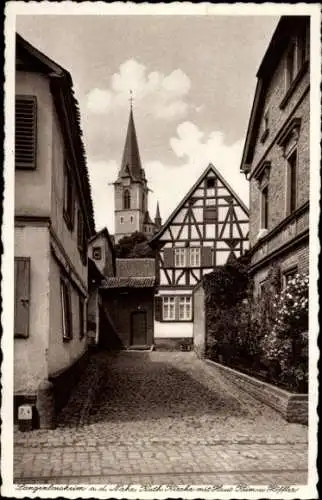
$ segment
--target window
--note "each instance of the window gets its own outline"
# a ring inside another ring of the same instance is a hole
[[[84,337],[86,329],[86,311],[85,307],[86,303],[84,297],[81,295],[79,295],[79,338],[81,339]]]
[[[185,296],[183,297],[178,297],[179,299],[179,320],[191,321],[192,317],[192,300],[191,296]]]
[[[290,88],[303,67],[309,58],[309,42],[310,44],[309,24],[305,23],[299,34],[295,37],[293,39],[289,46],[286,56],[286,91]]]
[[[297,73],[296,54],[296,44],[294,40],[289,47],[287,54],[286,61],[286,83],[287,89],[290,87],[295,78]]]
[[[94,260],[101,260],[102,256],[102,251],[101,247],[97,246],[92,248],[92,256]]]
[[[186,249],[184,248],[176,248],[175,251],[175,267],[185,267],[186,265]]]
[[[175,318],[175,297],[163,297],[163,319],[166,320],[174,320]]]
[[[37,101],[35,96],[16,96],[15,103],[15,167],[23,169],[36,169],[37,151]]]
[[[185,296],[179,295],[177,296],[166,296],[162,297],[162,318],[159,318],[165,321],[192,321],[192,296],[183,295]]]
[[[132,224],[134,219],[132,215],[130,217],[130,221]]]
[[[131,200],[130,191],[127,189],[126,189],[123,194],[123,208],[126,209],[130,209],[131,204]]]
[[[267,138],[269,134],[269,111],[270,110],[266,109],[263,116],[262,133],[260,139],[263,144]]]
[[[286,194],[287,202],[287,215],[291,214],[296,210],[297,200],[297,152],[295,149],[290,155],[287,159],[287,190]]]
[[[264,296],[266,292],[267,293],[269,291],[270,283],[268,279],[266,279],[261,282],[260,283],[259,287],[260,297]]]
[[[268,227],[268,186],[266,185],[261,191],[261,210],[260,214],[261,222],[261,229],[267,229]]]
[[[209,189],[213,189],[215,186],[215,177],[211,177],[206,179],[206,188]]]
[[[124,218],[122,215],[120,218],[120,223],[123,224],[124,222]]]
[[[144,191],[142,194],[142,211],[145,211],[146,209],[145,204],[146,206],[146,199]]]
[[[200,248],[198,247],[191,247],[190,250],[190,266],[193,267],[200,267]]]
[[[79,251],[84,265],[86,264],[87,254],[87,241],[85,227],[83,214],[81,210],[78,210],[77,231],[77,242]]]
[[[217,213],[216,206],[214,205],[210,205],[204,208],[204,222],[207,223],[213,223],[217,221]]]
[[[65,162],[64,173],[64,203],[63,207],[64,213],[64,217],[67,225],[70,230],[72,230],[74,225],[74,215],[75,207],[73,181],[71,171],[69,166],[67,162]]]
[[[294,278],[298,271],[298,270],[297,266],[295,266],[283,272],[283,288],[285,288],[290,281]]]
[[[61,280],[61,296],[62,318],[62,322],[63,340],[68,341],[72,339],[72,326],[71,303],[71,298],[70,287],[67,281],[63,277]]]

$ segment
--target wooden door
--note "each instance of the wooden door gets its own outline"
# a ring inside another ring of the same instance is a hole
[[[146,312],[139,311],[131,313],[131,345],[146,345],[147,339],[147,319]]]

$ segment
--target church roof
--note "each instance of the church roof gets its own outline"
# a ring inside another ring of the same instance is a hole
[[[153,224],[153,222],[148,211],[146,211],[144,217],[143,225],[144,224]]]
[[[139,151],[137,138],[134,120],[132,107],[131,106],[127,132],[120,171],[119,172],[118,181],[120,178],[130,176],[133,180],[140,181],[145,180],[145,175],[144,170],[142,167]]]
[[[155,219],[161,219],[159,206],[159,202],[157,202],[156,210]]]

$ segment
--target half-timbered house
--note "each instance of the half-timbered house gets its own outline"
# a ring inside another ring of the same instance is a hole
[[[158,291],[155,297],[155,326],[154,339],[155,345],[175,346],[182,342],[191,342],[193,333],[193,317],[192,290],[204,275],[212,271],[215,266],[224,265],[231,256],[238,257],[248,249],[249,216],[247,207],[233,190],[214,166],[210,164],[168,219],[159,232],[153,237],[151,244],[157,247],[157,271]]]

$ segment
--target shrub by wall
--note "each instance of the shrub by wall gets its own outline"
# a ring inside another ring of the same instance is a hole
[[[308,276],[296,275],[282,291],[281,286],[281,275],[278,267],[272,266],[263,290],[260,297],[253,298],[252,283],[248,276],[247,263],[244,259],[229,263],[224,266],[216,268],[213,273],[207,275],[204,281],[206,313],[206,356],[210,359],[238,369],[248,374],[293,392],[303,393],[307,392],[308,376],[308,358],[307,354],[308,338]]]

